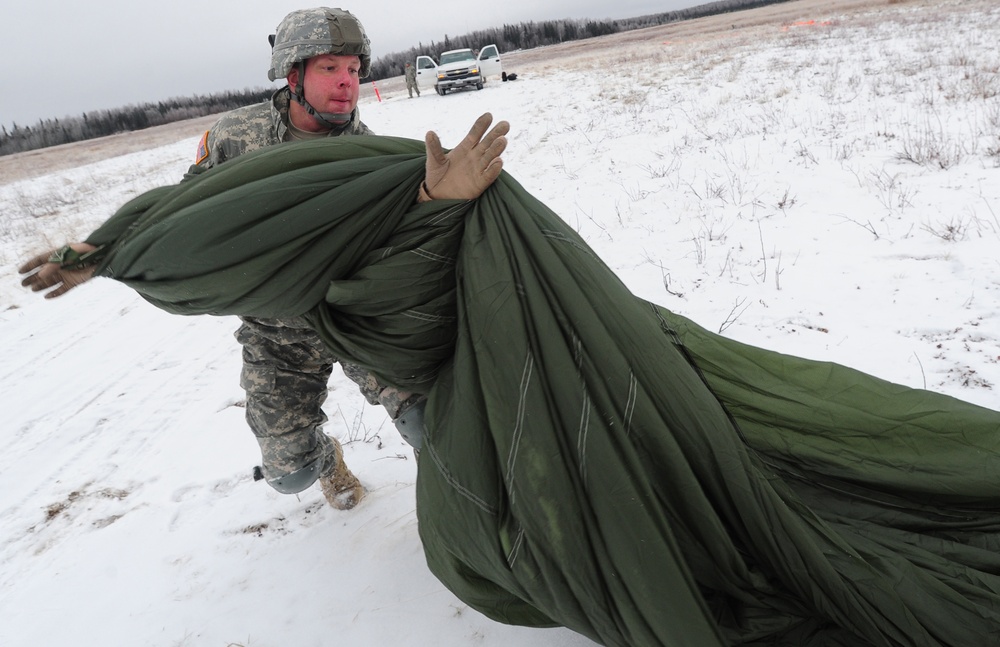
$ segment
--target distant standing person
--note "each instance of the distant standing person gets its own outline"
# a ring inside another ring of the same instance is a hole
[[[408,61],[405,65],[405,78],[407,89],[409,93],[409,97],[412,98],[414,90],[419,98],[420,95],[419,88],[416,79],[416,70]]]

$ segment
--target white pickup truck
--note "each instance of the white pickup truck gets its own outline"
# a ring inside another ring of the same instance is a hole
[[[416,72],[418,87],[424,89],[432,87],[442,96],[450,90],[472,87],[480,90],[489,76],[500,76],[502,72],[502,64],[497,46],[492,44],[483,47],[477,56],[469,49],[450,50],[442,53],[440,65],[429,56],[421,55],[416,58]]]

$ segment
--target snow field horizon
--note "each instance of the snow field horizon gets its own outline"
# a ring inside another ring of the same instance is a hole
[[[421,139],[428,128],[453,147],[483,111],[511,122],[505,170],[576,229],[632,292],[741,342],[852,367],[910,387],[931,389],[1000,411],[1000,50],[1000,8],[989,2],[910,0],[844,13],[825,9],[797,20],[674,40],[652,39],[600,54],[516,69],[516,82],[489,81],[483,90],[407,98],[405,88],[362,99],[361,117],[376,133]],[[369,406],[337,368],[331,383],[326,431],[344,441],[346,458],[370,493],[350,514],[329,509],[317,487],[296,496],[282,496],[250,478],[260,454],[243,418],[235,318],[167,316],[113,281],[97,280],[48,302],[20,287],[16,267],[31,255],[84,236],[136,194],[178,181],[193,159],[200,131],[175,143],[21,181],[0,181],[0,378],[5,451],[0,463],[0,617],[0,645],[93,643],[130,645],[277,647],[283,645],[591,645],[568,629],[538,630],[498,625],[466,607],[432,578],[422,559],[414,509],[415,462],[382,410]]]

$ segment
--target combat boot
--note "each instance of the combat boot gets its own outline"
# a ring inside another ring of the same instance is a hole
[[[343,457],[343,451],[339,442],[335,438],[331,438],[334,444],[335,454],[334,452],[335,464],[332,470],[319,479],[322,491],[329,504],[336,509],[343,510],[351,509],[357,505],[365,495],[364,487],[353,473],[349,470]]]

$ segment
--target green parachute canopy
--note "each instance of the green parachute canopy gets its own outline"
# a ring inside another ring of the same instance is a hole
[[[413,203],[425,161],[421,143],[379,136],[286,144],[246,155],[178,185],[155,190],[130,202],[87,240],[109,250],[99,272],[127,284],[159,307],[175,313],[308,317],[336,356],[368,368],[387,383],[428,393],[427,428],[418,468],[417,515],[427,561],[434,574],[461,599],[496,621],[535,626],[563,625],[608,646],[794,645],[799,646],[1000,645],[1000,413],[935,393],[901,387],[842,366],[792,357],[726,340],[663,308],[635,297],[574,231],[506,174],[476,201]]]

